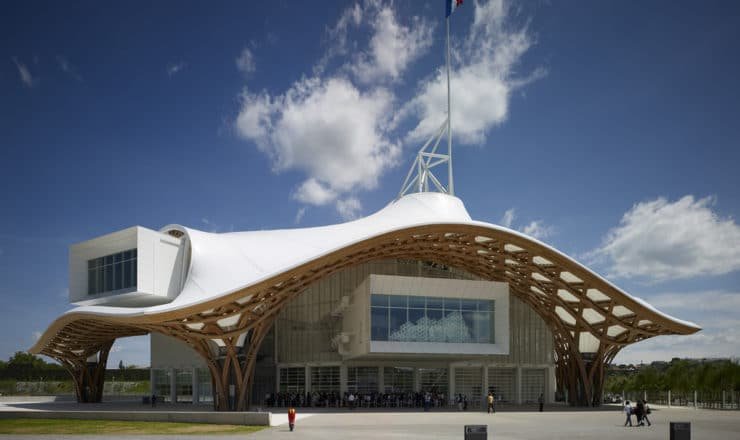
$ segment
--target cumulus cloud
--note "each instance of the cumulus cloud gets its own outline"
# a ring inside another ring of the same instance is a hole
[[[303,207],[299,208],[295,215],[294,222],[296,224],[300,224],[300,223],[305,215],[307,209],[304,205]]]
[[[697,199],[688,194],[673,203],[662,197],[654,200],[638,203],[625,213],[618,226],[609,231],[601,247],[591,253],[596,261],[604,261],[609,265],[612,276],[628,278],[635,277],[657,281],[686,278],[704,275],[720,275],[740,269],[740,228],[732,218],[723,218],[713,211],[716,200],[712,197]]]
[[[254,55],[250,49],[245,47],[241,52],[239,56],[235,60],[236,68],[246,76],[256,71],[256,65]]]
[[[62,55],[57,55],[56,59],[59,67],[64,73],[70,76],[80,82],[84,81],[79,73],[78,73],[76,68],[71,63],[68,58]]]
[[[630,363],[649,362],[655,360],[668,360],[674,357],[710,358],[734,356],[740,356],[740,321],[736,312],[740,306],[740,291],[708,290],[707,291],[667,292],[651,295],[647,300],[658,309],[678,318],[695,322],[703,328],[700,332],[687,336],[662,336],[628,346],[615,360],[619,363]]]
[[[488,131],[507,120],[510,97],[514,91],[545,75],[544,69],[537,69],[527,76],[515,76],[515,68],[534,42],[526,26],[517,27],[512,25],[510,6],[505,0],[493,0],[484,3],[474,2],[474,20],[464,44],[454,45],[450,83],[454,93],[452,105],[452,120],[453,132],[458,142],[464,144],[484,144]],[[399,113],[399,121],[409,117],[413,117],[419,121],[407,136],[407,141],[419,141],[431,135],[447,117],[446,70],[441,66],[434,75],[420,83],[419,92]]]
[[[512,225],[515,218],[515,210],[516,209],[513,208],[506,210],[500,222],[504,227],[510,228]]]
[[[356,188],[371,189],[376,186],[380,175],[389,167],[395,164],[400,153],[400,147],[389,139],[384,130],[394,96],[382,87],[363,93],[346,78],[336,77],[325,79],[315,77],[298,80],[285,93],[273,96],[265,92],[256,94],[245,91],[242,95],[242,106],[236,121],[236,132],[244,138],[254,141],[258,148],[271,156],[274,171],[300,169],[309,176],[292,196],[301,202],[316,205],[324,205],[334,201],[340,195]]]
[[[26,65],[18,60],[16,57],[12,57],[12,59],[15,64],[22,82],[26,87],[31,88],[35,86],[37,82],[37,79],[33,77],[30,71]]]
[[[170,63],[167,67],[167,75],[171,77],[178,73],[186,67],[186,63],[182,62],[177,62],[179,63]]]
[[[345,220],[352,220],[357,218],[361,211],[362,207],[361,203],[356,197],[351,197],[341,200],[337,200],[336,205],[337,211],[341,217]]]
[[[346,219],[347,202],[361,191],[374,189],[383,173],[398,164],[403,142],[426,135],[446,119],[446,92],[441,69],[417,85],[417,94],[408,104],[400,105],[397,96],[399,84],[403,83],[411,65],[427,52],[435,41],[432,21],[420,17],[400,18],[392,1],[368,0],[354,4],[342,11],[336,23],[326,29],[328,44],[325,53],[315,64],[311,75],[304,76],[282,91],[244,89],[239,97],[240,107],[234,122],[235,131],[242,138],[250,141],[271,158],[273,171],[299,170],[305,176],[291,193],[293,199],[308,205],[333,206]],[[488,129],[505,120],[510,93],[538,76],[515,77],[513,68],[533,43],[525,28],[512,28],[508,23],[510,19],[509,9],[502,0],[493,0],[486,3],[474,3],[475,17],[465,41],[456,46],[455,71],[453,77],[455,121],[453,125],[456,138],[468,142],[482,142]],[[252,52],[244,49],[244,70],[248,73],[253,67]],[[550,233],[540,222],[527,225],[534,234]]]
[[[508,228],[514,228],[527,235],[540,240],[544,239],[552,235],[554,231],[553,227],[545,224],[543,220],[534,220],[523,226],[515,227],[514,223],[516,219],[516,208],[511,208],[506,210],[500,221],[501,225]]]
[[[428,51],[433,41],[432,34],[434,26],[419,17],[413,17],[411,24],[407,26],[402,25],[398,20],[394,11],[390,5],[376,5],[376,8],[371,8],[371,25],[373,32],[368,49],[357,53],[349,68],[359,81],[365,83],[386,79],[397,80],[405,71],[410,64]]]

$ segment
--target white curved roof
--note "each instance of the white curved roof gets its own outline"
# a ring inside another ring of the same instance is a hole
[[[224,233],[210,233],[175,225],[163,228],[163,232],[177,228],[184,233],[191,247],[190,268],[181,293],[170,303],[146,307],[83,306],[71,310],[64,314],[87,315],[118,318],[159,314],[197,305],[243,289],[344,248],[380,235],[425,225],[452,225],[475,226],[521,238],[549,251],[571,266],[614,289],[630,304],[640,306],[669,321],[694,331],[700,329],[698,325],[666,315],[639,298],[634,298],[569,257],[549,246],[514,230],[491,224],[472,220],[461,199],[441,193],[427,192],[406,195],[370,216],[346,223],[312,228]],[[54,335],[45,335],[34,348],[40,348],[43,339]]]
[[[182,292],[171,303],[141,308],[98,306],[83,306],[68,311],[110,315],[134,315],[164,312],[204,302],[244,288],[277,274],[337,250],[380,234],[417,226],[445,223],[481,226],[519,236],[534,241],[578,265],[584,267],[566,255],[549,246],[519,232],[500,226],[472,220],[460,198],[436,192],[426,192],[407,195],[369,216],[341,224],[310,228],[220,233],[211,233],[176,225],[167,226],[161,230],[181,229],[188,237],[192,251],[189,272]],[[656,312],[678,323],[699,328],[697,324],[681,320],[661,312],[642,299],[630,296],[625,292],[627,296]],[[612,284],[593,272],[591,273],[607,283]]]

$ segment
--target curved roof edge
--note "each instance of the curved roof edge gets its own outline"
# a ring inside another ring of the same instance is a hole
[[[341,224],[311,228],[223,233],[209,233],[177,225],[166,226],[162,231],[178,230],[187,236],[191,253],[187,278],[180,294],[170,303],[155,306],[135,308],[98,306],[86,306],[73,309],[56,319],[32,348],[32,352],[41,352],[62,326],[79,319],[101,318],[113,320],[125,325],[125,321],[151,322],[159,317],[189,313],[198,308],[208,308],[221,300],[294,270],[314,261],[386,235],[431,227],[447,227],[450,231],[461,230],[478,231],[482,236],[493,235],[523,246],[533,255],[545,254],[567,272],[571,272],[616,293],[620,302],[632,309],[640,309],[682,328],[681,333],[692,333],[701,329],[697,324],[676,318],[660,311],[642,299],[632,296],[567,255],[550,246],[524,234],[504,227],[472,220],[460,199],[440,193],[418,193],[405,196],[368,217]]]

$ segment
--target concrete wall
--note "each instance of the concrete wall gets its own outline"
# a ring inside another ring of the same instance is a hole
[[[151,333],[151,342],[150,346],[151,354],[151,369],[166,369],[170,368],[183,369],[194,367],[199,368],[208,368],[202,357],[193,350],[186,344],[181,341],[171,337],[156,333]]]

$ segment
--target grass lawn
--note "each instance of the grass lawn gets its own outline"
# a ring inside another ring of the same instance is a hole
[[[122,421],[92,420],[52,419],[20,419],[0,419],[0,434],[27,434],[32,435],[55,434],[150,434],[171,434],[176,435],[199,434],[231,434],[256,432],[264,428],[260,426],[226,425],[186,423],[152,422]]]

